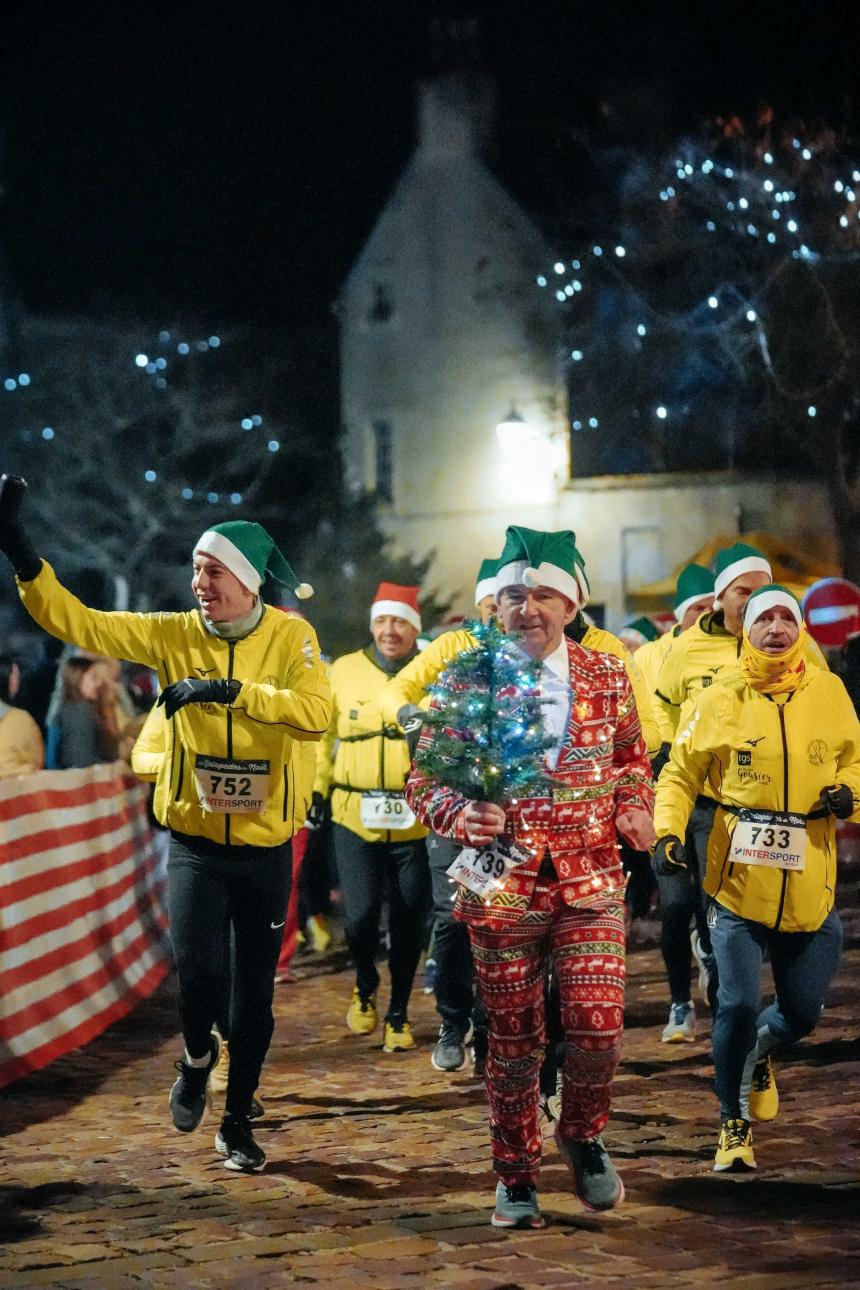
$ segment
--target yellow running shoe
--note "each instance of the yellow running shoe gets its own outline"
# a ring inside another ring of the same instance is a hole
[[[383,1050],[388,1053],[415,1049],[417,1045],[408,1022],[403,1021],[396,1024],[386,1021],[385,1025]]]
[[[228,1041],[222,1037],[220,1041],[220,1050],[218,1060],[209,1077],[209,1088],[213,1094],[222,1094],[226,1092],[229,1074],[230,1058]]]
[[[322,954],[329,950],[333,942],[333,938],[328,926],[327,919],[322,915],[312,915],[307,919],[306,930],[310,937],[311,945],[314,952]]]
[[[753,1152],[751,1127],[748,1121],[738,1118],[732,1118],[723,1122],[713,1168],[715,1172],[730,1171],[741,1172],[757,1168]]]
[[[371,1034],[376,1028],[378,1021],[376,1006],[376,994],[371,995],[367,1000],[363,1000],[358,987],[353,987],[352,1000],[346,1016],[346,1023],[350,1031],[356,1034],[363,1035]]]
[[[769,1121],[776,1118],[779,1107],[779,1096],[773,1072],[770,1054],[767,1054],[756,1062],[753,1071],[749,1096],[750,1117],[758,1121]]]

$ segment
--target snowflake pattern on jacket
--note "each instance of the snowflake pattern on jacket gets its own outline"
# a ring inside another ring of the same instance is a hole
[[[617,813],[634,807],[653,812],[654,798],[650,766],[629,679],[620,659],[590,650],[567,640],[572,694],[567,730],[555,769],[546,769],[550,787],[546,792],[507,804],[505,834],[530,853],[530,859],[510,871],[501,887],[485,900],[461,886],[454,911],[462,921],[478,925],[500,925],[526,919],[543,856],[549,851],[566,905],[589,905],[623,890],[625,881],[621,865],[615,819]],[[406,798],[418,818],[436,833],[466,842],[460,817],[469,800],[413,768],[406,785]],[[427,745],[435,735],[426,726],[421,739]]]

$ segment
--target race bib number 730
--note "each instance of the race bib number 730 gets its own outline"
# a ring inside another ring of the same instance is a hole
[[[361,795],[360,810],[362,824],[366,829],[384,831],[391,830],[400,831],[412,828],[416,823],[416,818],[406,802],[402,793],[379,791],[368,791]]]

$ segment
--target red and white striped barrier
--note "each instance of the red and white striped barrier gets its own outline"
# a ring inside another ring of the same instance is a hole
[[[148,788],[117,764],[0,780],[0,1088],[94,1038],[153,991],[169,969],[163,887],[146,813]]]

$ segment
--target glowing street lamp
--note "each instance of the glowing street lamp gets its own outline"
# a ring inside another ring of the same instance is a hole
[[[496,425],[496,434],[500,445],[505,455],[511,456],[521,451],[533,434],[533,429],[512,403],[511,407],[505,418]]]

